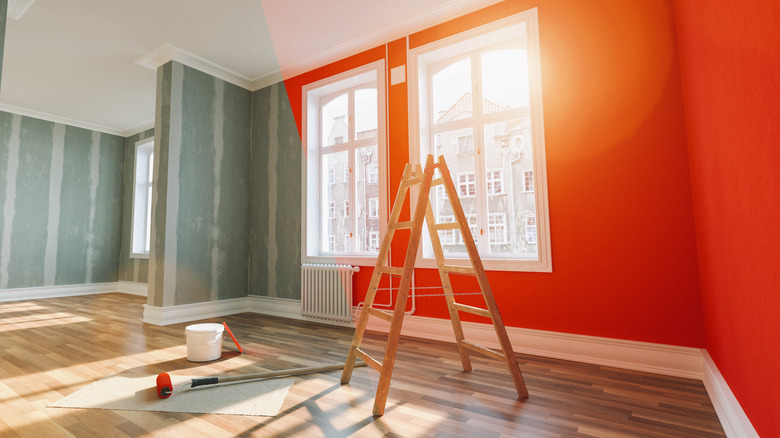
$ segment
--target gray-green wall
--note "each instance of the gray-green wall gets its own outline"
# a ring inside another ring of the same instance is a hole
[[[251,209],[249,239],[251,243],[250,280],[250,294],[283,298],[300,299],[301,251],[301,165],[302,145],[284,85],[280,83],[253,92],[252,99]]]
[[[134,181],[135,149],[136,142],[155,136],[153,128],[126,138],[125,143],[124,158],[125,166],[123,176],[121,250],[119,256],[119,280],[124,281],[146,283],[148,279],[148,258],[130,258],[131,247]]]
[[[119,137],[0,111],[0,203],[2,210],[0,217],[0,289],[108,282],[116,282],[120,243],[123,157],[125,140]]]
[[[249,183],[251,95],[249,91],[173,61],[158,68],[157,103],[155,142],[152,249],[149,270],[149,305],[169,306],[242,297],[248,294],[249,241],[246,237],[249,227]]]
[[[3,60],[4,46],[6,25],[8,4],[8,0],[0,0],[0,86],[2,83],[2,74]]]

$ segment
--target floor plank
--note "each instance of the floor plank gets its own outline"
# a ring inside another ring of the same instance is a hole
[[[375,418],[371,414],[378,376],[371,368],[356,368],[349,385],[340,385],[338,372],[297,377],[278,416],[265,417],[50,408],[46,406],[107,375],[120,374],[128,376],[156,375],[162,372],[196,376],[247,374],[344,361],[352,335],[352,329],[247,313],[200,322],[227,322],[246,352],[240,355],[228,339],[221,359],[204,364],[186,361],[185,323],[161,327],[140,323],[145,298],[117,293],[5,303],[0,303],[0,437],[133,437],[144,436],[233,437],[480,437],[720,437],[725,436],[701,381],[526,355],[517,354],[531,397],[518,400],[504,363],[473,355],[473,372],[463,373],[454,344],[405,338],[401,341],[384,417]],[[385,336],[368,333],[363,345],[381,357]]]

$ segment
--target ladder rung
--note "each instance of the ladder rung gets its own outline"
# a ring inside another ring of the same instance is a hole
[[[369,366],[380,372],[382,371],[382,364],[366,353],[359,348],[355,349],[357,355],[366,362]]]
[[[457,310],[492,319],[492,317],[489,310],[481,308],[471,306],[458,303],[453,303],[451,306]]]
[[[456,222],[446,222],[442,223],[438,223],[431,225],[431,228],[435,230],[442,230],[459,229],[460,227],[458,223]]]
[[[393,314],[382,310],[371,307],[364,308],[369,312],[370,315],[379,317],[380,318],[388,322],[392,322],[393,316]]]
[[[501,360],[505,360],[505,355],[488,348],[478,345],[466,340],[462,340],[461,343],[464,346],[474,351],[496,359]]]
[[[444,180],[441,178],[435,178],[437,179],[433,179],[431,184],[432,188],[434,186],[442,185],[444,184]]]
[[[444,265],[440,268],[449,273],[449,272],[463,274],[476,275],[476,272],[474,268],[469,266]]]
[[[402,221],[404,222],[399,222],[393,223],[388,225],[388,229],[409,229],[413,228],[415,222],[411,221]]]
[[[419,184],[423,182],[423,176],[419,176],[421,177],[416,177],[410,178],[402,182],[407,186],[407,187]]]
[[[403,275],[404,271],[404,268],[402,267],[383,266],[378,268],[379,273],[382,274],[387,274],[399,276]]]

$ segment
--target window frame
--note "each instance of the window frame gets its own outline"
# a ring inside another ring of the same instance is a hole
[[[428,137],[435,126],[436,121],[420,117],[420,113],[428,114],[430,108],[427,64],[433,65],[440,61],[426,61],[422,58],[428,53],[449,47],[459,46],[452,58],[462,57],[476,49],[489,46],[478,42],[479,38],[512,26],[525,25],[529,88],[529,105],[531,132],[531,141],[528,146],[533,153],[534,192],[519,192],[514,194],[534,195],[537,239],[537,258],[501,258],[502,254],[480,254],[485,270],[540,272],[552,272],[547,183],[544,132],[538,18],[537,7],[409,50],[407,63],[409,67],[408,88],[410,134],[410,163],[424,164],[424,151],[436,151],[435,139]],[[424,251],[422,243],[418,249],[417,268],[436,268],[435,258]],[[456,265],[470,265],[467,257],[457,257],[447,253],[447,262]],[[477,183],[482,183],[486,178],[485,169],[476,168]],[[416,205],[418,190],[412,189],[412,206]],[[460,194],[460,187],[457,175],[453,174],[456,191]],[[484,117],[484,127],[491,126],[490,117]],[[487,222],[483,227],[484,234],[489,235]],[[503,194],[510,193],[511,188],[503,187]],[[480,127],[480,132],[474,132],[475,139],[484,130]],[[474,83],[479,83],[479,78],[473,78]],[[472,46],[467,51],[463,46]]]
[[[331,252],[322,247],[322,227],[320,214],[321,196],[320,128],[319,99],[332,95],[338,92],[356,89],[367,81],[360,79],[368,76],[375,77],[377,94],[377,134],[375,138],[378,162],[378,217],[373,219],[378,219],[379,235],[385,235],[388,212],[387,202],[388,194],[387,118],[386,113],[387,97],[385,60],[379,60],[302,86],[302,138],[304,152],[302,162],[302,216],[301,263],[328,263],[337,258],[339,263],[367,266],[375,264],[378,254],[351,252]],[[374,144],[374,137],[370,139],[356,139],[346,143],[352,145],[348,161],[351,168],[356,150]],[[355,215],[350,214],[349,220],[359,222],[361,215],[359,199],[355,199]],[[355,228],[352,232],[355,239],[349,238],[353,245],[363,235],[367,236],[369,231]],[[362,179],[358,172],[353,171],[348,184],[353,185]],[[342,143],[326,147],[345,147]],[[350,140],[354,135],[348,133]]]
[[[136,142],[134,148],[133,183],[131,236],[130,247],[130,258],[148,259],[151,252],[151,214],[154,183],[153,173],[154,161],[154,136]],[[139,166],[141,157],[146,161],[143,173],[146,177],[145,183],[139,183]],[[143,193],[138,189],[143,188]],[[141,203],[143,208],[139,209]],[[147,243],[149,247],[145,248]]]

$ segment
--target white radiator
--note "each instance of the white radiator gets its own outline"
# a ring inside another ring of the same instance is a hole
[[[352,324],[352,278],[353,272],[357,272],[359,268],[346,265],[303,264],[301,276],[302,298],[302,315],[309,318],[325,321]]]

